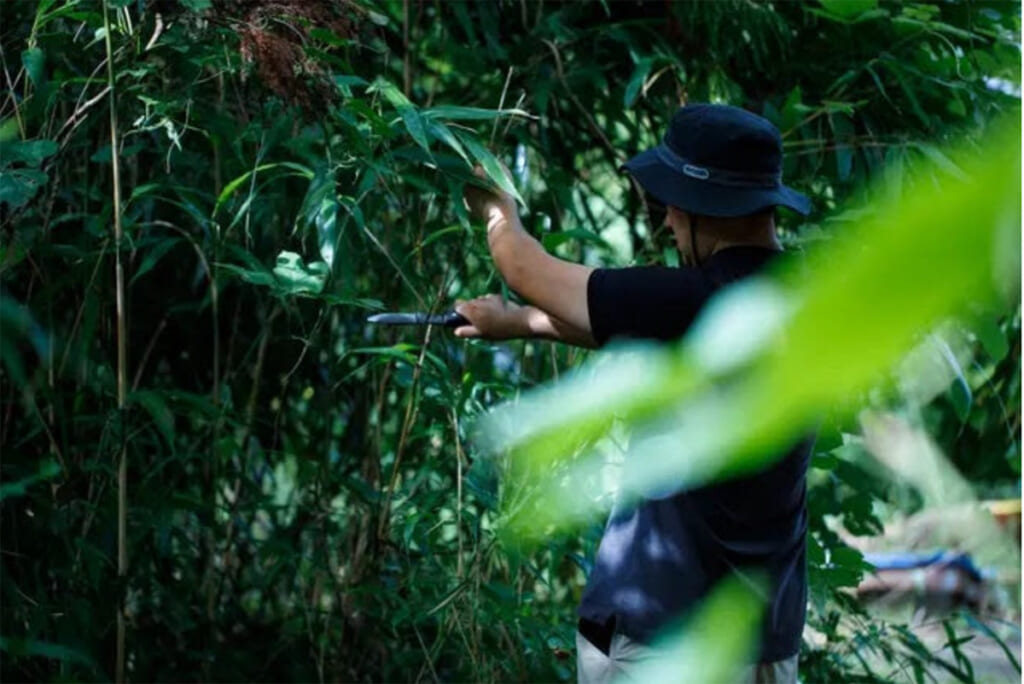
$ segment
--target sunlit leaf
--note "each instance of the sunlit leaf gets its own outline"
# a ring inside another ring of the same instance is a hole
[[[499,160],[485,147],[471,135],[457,131],[456,133],[467,149],[480,164],[490,180],[521,203],[525,204]]]
[[[278,256],[272,272],[285,291],[291,294],[317,294],[323,290],[329,270],[324,262],[316,261],[305,264],[300,255],[289,251],[281,251]]]

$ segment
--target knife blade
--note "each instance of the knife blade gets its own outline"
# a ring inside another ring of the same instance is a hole
[[[372,315],[367,318],[367,323],[382,325],[416,325],[421,326],[430,325],[453,328],[465,325],[469,325],[469,321],[463,316],[451,310],[438,314],[428,314],[420,312],[409,313],[389,312]]]

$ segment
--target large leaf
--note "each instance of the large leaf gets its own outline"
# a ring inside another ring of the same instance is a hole
[[[15,209],[25,204],[34,197],[41,187],[45,185],[48,180],[47,173],[34,169],[7,169],[0,173],[0,204],[7,203],[10,209]]]
[[[32,139],[34,140],[0,142],[0,168],[5,168],[17,163],[22,163],[31,167],[40,167],[45,159],[55,154],[59,150],[56,142],[46,139]]]

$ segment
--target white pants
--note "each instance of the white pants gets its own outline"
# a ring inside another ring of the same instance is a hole
[[[608,656],[577,632],[576,636],[578,684],[611,684],[615,682],[639,682],[639,672],[646,663],[659,657],[659,653],[651,647],[632,640],[617,632],[612,636]],[[757,684],[796,684],[798,670],[797,665],[798,657],[794,656],[788,659],[771,663],[762,663],[745,668],[737,682]]]

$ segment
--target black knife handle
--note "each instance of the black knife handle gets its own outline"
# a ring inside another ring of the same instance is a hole
[[[441,314],[435,317],[436,320],[431,322],[444,327],[456,328],[461,326],[470,325],[469,321],[465,317],[453,310]]]

